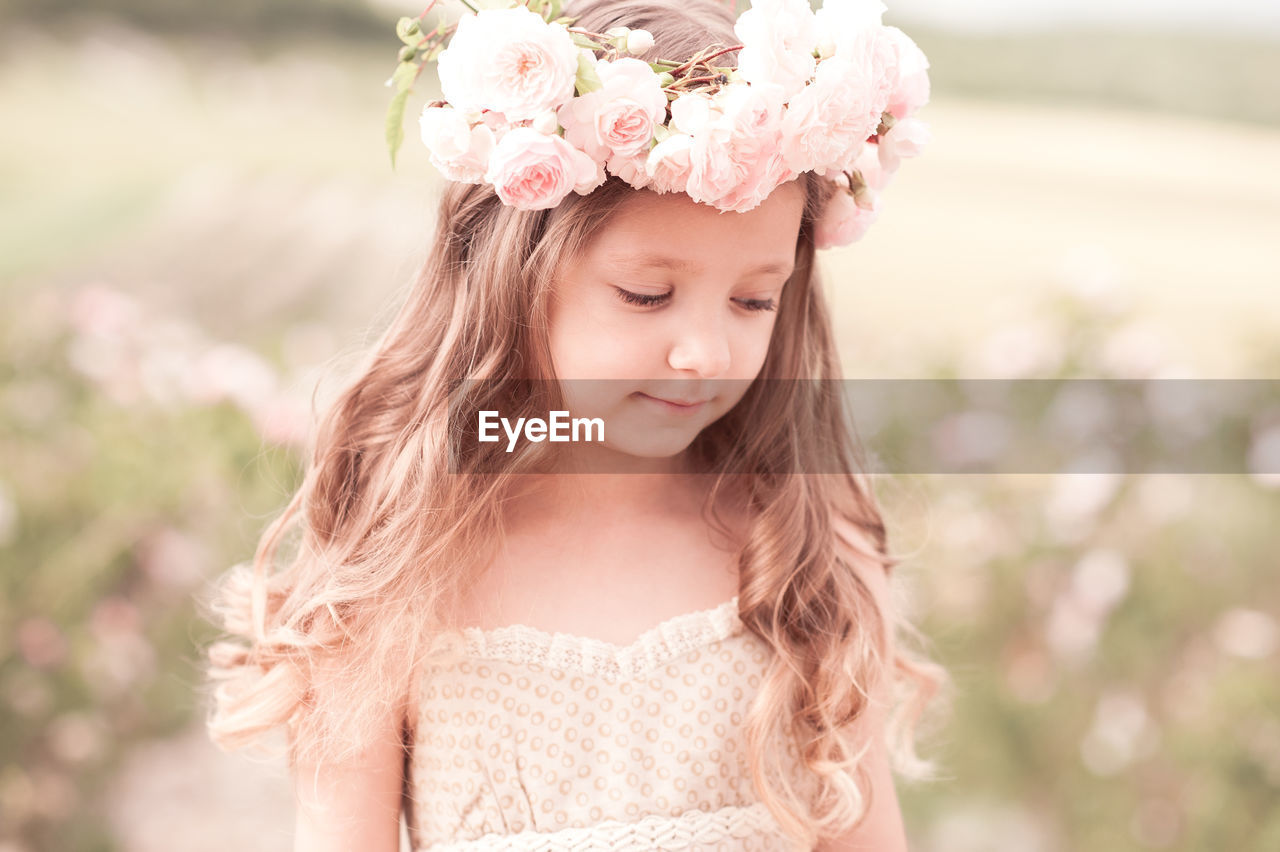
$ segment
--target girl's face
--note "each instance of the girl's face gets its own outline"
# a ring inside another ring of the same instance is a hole
[[[563,269],[551,296],[549,341],[553,366],[571,417],[600,417],[604,422],[604,447],[627,456],[654,459],[672,457],[684,450],[703,429],[737,404],[763,366],[784,286],[793,269],[804,200],[803,187],[794,180],[779,188],[759,206],[745,213],[721,212],[679,193],[633,192],[575,262]]]

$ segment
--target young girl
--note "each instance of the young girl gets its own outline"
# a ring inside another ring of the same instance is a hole
[[[284,725],[299,798],[295,850],[397,850],[403,814],[414,850],[663,850],[906,849],[890,766],[920,777],[929,766],[914,758],[911,731],[943,674],[907,652],[889,588],[887,534],[837,403],[838,356],[815,268],[815,248],[847,242],[863,230],[894,153],[913,153],[907,132],[891,137],[895,120],[909,130],[924,65],[908,41],[866,21],[866,3],[840,3],[815,19],[804,1],[770,3],[739,18],[710,1],[596,0],[567,9],[575,33],[603,45],[585,59],[544,3],[463,18],[439,64],[445,100],[429,106],[421,123],[434,160],[448,177],[431,252],[410,296],[360,372],[322,419],[304,484],[261,542],[253,563],[227,573],[214,606],[233,638],[209,649],[217,695],[208,727],[219,746],[237,749]],[[851,79],[822,72],[860,54],[883,74],[871,124],[852,138],[841,128],[838,98],[824,105],[822,130],[772,123],[810,92]],[[572,443],[545,441],[547,427],[511,429],[560,411],[603,423],[603,433]],[[824,142],[848,168],[794,168],[797,147]],[[559,93],[554,122],[533,103],[566,68],[578,95]],[[513,156],[532,157],[544,144],[551,153],[528,171],[502,172]],[[637,110],[653,112],[637,147],[625,144]],[[706,175],[719,156],[733,164],[717,187]],[[503,112],[465,106],[513,94]],[[799,62],[799,85],[767,89]],[[401,25],[410,53],[431,48]],[[624,107],[634,112],[609,124],[594,117]],[[509,75],[478,73],[467,63],[493,63]],[[442,121],[465,121],[461,133],[437,134]],[[484,417],[507,424],[485,441]],[[278,547],[296,531],[296,548],[284,559]]]

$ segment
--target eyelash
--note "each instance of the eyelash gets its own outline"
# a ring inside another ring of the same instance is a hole
[[[627,303],[648,307],[656,306],[665,302],[672,294],[666,293],[657,295],[636,293],[615,286],[615,288],[620,298]],[[776,302],[772,299],[739,299],[735,301],[746,310],[755,312],[776,310]]]

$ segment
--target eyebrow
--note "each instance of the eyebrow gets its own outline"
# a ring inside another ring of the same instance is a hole
[[[696,272],[701,268],[699,265],[683,259],[662,256],[642,255],[614,255],[609,258],[610,261],[625,264],[637,269],[646,268],[666,269],[682,272]],[[773,261],[760,264],[745,271],[744,276],[764,274],[790,274],[793,270],[793,263]]]

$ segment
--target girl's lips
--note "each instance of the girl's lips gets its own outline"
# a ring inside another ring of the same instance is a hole
[[[694,400],[684,401],[670,400],[652,396],[641,392],[635,392],[634,396],[647,400],[674,414],[692,414],[702,409],[709,400]]]

